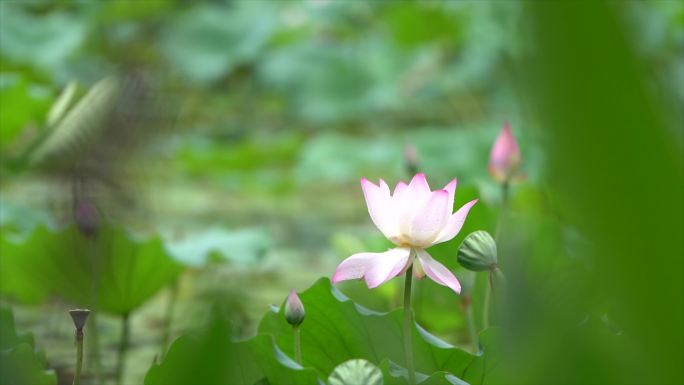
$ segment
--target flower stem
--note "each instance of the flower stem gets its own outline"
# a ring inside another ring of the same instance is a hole
[[[93,311],[90,316],[89,336],[88,349],[88,365],[87,370],[94,374],[94,384],[101,384],[102,372],[99,337],[98,320],[98,311]]]
[[[508,206],[509,186],[510,186],[508,181],[505,181],[501,186],[501,206],[494,239],[498,246],[499,241],[502,227],[502,223],[504,222]]]
[[[102,369],[100,343],[98,323],[99,303],[99,296],[100,266],[100,257],[98,251],[98,244],[95,237],[91,237],[86,239],[88,256],[91,263],[91,303],[90,308],[93,310],[90,316],[89,339],[88,365],[93,365],[94,377],[95,384],[102,384]]]
[[[489,326],[490,301],[492,288],[490,283],[491,281],[489,278],[485,289],[484,303],[483,312],[483,319],[482,324],[483,330],[487,329]]]
[[[498,249],[502,228],[502,223],[504,222],[508,207],[508,200],[510,183],[507,179],[501,186],[501,206],[494,239]],[[492,305],[493,278],[494,270],[488,270],[488,281],[485,293],[483,315],[483,330],[489,328],[490,314],[490,308]]]
[[[301,334],[299,326],[293,326],[294,344],[295,359],[297,363],[302,364],[301,351]]]
[[[169,287],[170,291],[164,319],[163,329],[160,350],[160,357],[163,358],[166,353],[171,334],[171,329],[173,317],[179,289],[179,285],[178,280],[174,280]]]
[[[125,368],[125,364],[126,356],[129,344],[130,334],[130,326],[129,313],[122,315],[122,330],[118,353],[116,376],[116,384],[121,385]]]
[[[73,385],[80,385],[80,380],[82,368],[83,358],[83,340],[84,336],[82,330],[77,330],[75,339],[77,352],[75,372],[73,380]]]
[[[475,356],[479,350],[479,346],[478,339],[475,322],[475,318],[473,310],[473,307],[471,303],[466,305],[466,314],[468,325],[469,338],[471,343],[472,352]]]
[[[414,364],[413,362],[412,337],[412,323],[411,300],[411,295],[412,275],[413,265],[410,265],[405,274],[404,299],[404,317],[403,328],[404,344],[405,358],[409,379],[409,384],[413,385],[416,384]]]

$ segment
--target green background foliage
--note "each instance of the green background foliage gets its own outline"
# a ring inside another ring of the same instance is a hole
[[[327,280],[342,259],[361,251],[381,252],[391,246],[370,222],[358,181],[362,177],[394,183],[410,178],[403,147],[412,145],[433,189],[458,177],[456,206],[479,197],[458,237],[428,250],[460,279],[464,289],[461,297],[427,279],[414,282],[415,321],[448,348],[437,349],[416,331],[416,362],[427,383],[480,383],[485,372],[485,383],[684,383],[682,275],[684,220],[684,5],[678,0],[640,2],[484,1],[176,1],[24,1],[0,0],[0,302],[12,310],[17,330],[32,332],[36,342],[11,350],[31,365],[25,372],[51,382],[41,370],[53,368],[58,383],[70,383],[73,372],[73,330],[66,309],[97,305],[103,383],[114,383],[120,316],[129,313],[132,333],[123,384],[155,383],[230,382],[241,368],[241,382],[327,379],[334,368],[351,358],[364,358],[381,370],[386,383],[405,382],[400,330],[402,277],[369,291],[363,282],[344,282],[331,289]],[[479,335],[480,346],[498,346],[489,365],[473,354],[467,308],[472,308],[476,329],[481,332],[486,272],[472,273],[457,264],[457,249],[467,234],[487,230],[497,241],[498,263],[507,280],[504,291],[496,295],[493,319],[501,331]],[[488,153],[503,121],[509,121],[522,150],[521,175],[512,183],[504,216],[500,188],[487,174]],[[291,334],[280,313],[268,312],[268,304],[280,304],[292,287],[302,291],[307,317],[302,327],[304,370],[293,362]],[[83,200],[97,207],[98,237],[88,237],[77,230],[74,209]],[[127,96],[96,101],[83,96],[103,79],[114,79]],[[57,123],[48,120],[60,92],[75,81],[80,87]],[[96,360],[87,344],[83,384],[95,383]],[[250,356],[256,364],[217,366],[218,357]],[[218,353],[205,361],[198,352],[204,346]],[[470,359],[478,362],[473,374],[463,373]],[[9,326],[3,309],[3,348]],[[195,374],[184,371],[185,365],[202,369]],[[447,370],[448,354],[459,358]]]

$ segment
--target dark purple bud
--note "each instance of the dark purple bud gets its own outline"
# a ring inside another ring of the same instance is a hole
[[[406,167],[408,174],[413,175],[417,174],[419,167],[418,163],[419,161],[418,152],[415,146],[411,144],[406,144],[404,148],[404,159]]]
[[[97,235],[100,223],[100,215],[97,208],[92,201],[86,198],[79,198],[76,202],[74,209],[74,217],[76,225],[81,233],[88,237],[91,237]]]

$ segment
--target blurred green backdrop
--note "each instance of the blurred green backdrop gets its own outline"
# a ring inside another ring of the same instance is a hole
[[[486,172],[489,149],[503,121],[509,120],[522,147],[524,179],[513,186],[509,215],[503,225],[500,259],[510,281],[503,315],[506,353],[492,383],[683,383],[683,340],[684,176],[684,3],[676,0],[606,2],[426,1],[77,1],[0,1],[0,223],[3,239],[0,266],[7,272],[12,238],[50,244],[36,228],[58,228],[72,222],[73,180],[47,167],[24,161],[52,131],[47,115],[62,89],[75,80],[85,89],[107,76],[136,74],[154,86],[150,102],[134,115],[151,134],[115,149],[114,185],[97,181],[88,191],[103,216],[142,236],[154,236],[177,265],[183,265],[173,335],[199,324],[216,300],[225,307],[239,336],[251,335],[269,303],[279,304],[291,286],[303,291],[321,276],[330,276],[339,260],[361,250],[381,250],[386,243],[368,219],[358,180],[383,178],[391,184],[409,177],[402,154],[407,143],[417,149],[420,167],[435,188],[458,176],[457,205],[475,197],[481,198],[456,240],[432,249],[435,257],[464,276],[456,261],[456,247],[468,232],[482,228],[494,233],[500,201],[498,187]],[[27,294],[33,283],[0,283],[3,300],[14,307],[19,329],[34,332],[52,367],[68,375],[72,359],[69,320],[62,311],[72,299],[53,288]],[[419,323],[454,344],[467,342],[459,298],[428,281],[418,284],[416,310]],[[162,290],[133,314],[133,332],[140,342],[132,346],[126,380],[138,384],[157,351],[155,337],[163,322],[168,290]],[[340,287],[357,302],[382,311],[399,306],[397,279],[372,292],[356,281]],[[119,332],[115,320],[104,317],[102,338],[112,351]],[[127,124],[125,120],[97,134],[113,144]]]

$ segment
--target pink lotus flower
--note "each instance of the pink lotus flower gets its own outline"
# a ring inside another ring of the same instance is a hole
[[[459,293],[461,288],[458,280],[449,270],[430,256],[425,249],[433,245],[451,240],[458,234],[471,207],[476,203],[477,199],[469,202],[452,214],[457,181],[454,179],[441,190],[431,191],[423,173],[417,174],[408,185],[402,181],[397,184],[392,195],[387,184],[381,179],[379,186],[363,178],[361,183],[370,216],[377,228],[397,247],[382,253],[360,253],[352,255],[339,265],[332,279],[333,283],[346,280],[364,278],[369,288],[373,288],[404,272],[413,264],[413,275],[421,279],[426,275],[438,284],[446,286]]]
[[[493,178],[500,183],[507,183],[516,172],[520,164],[521,160],[520,150],[517,142],[511,131],[509,123],[505,122],[502,129],[493,146],[490,155],[490,159],[488,169]]]

